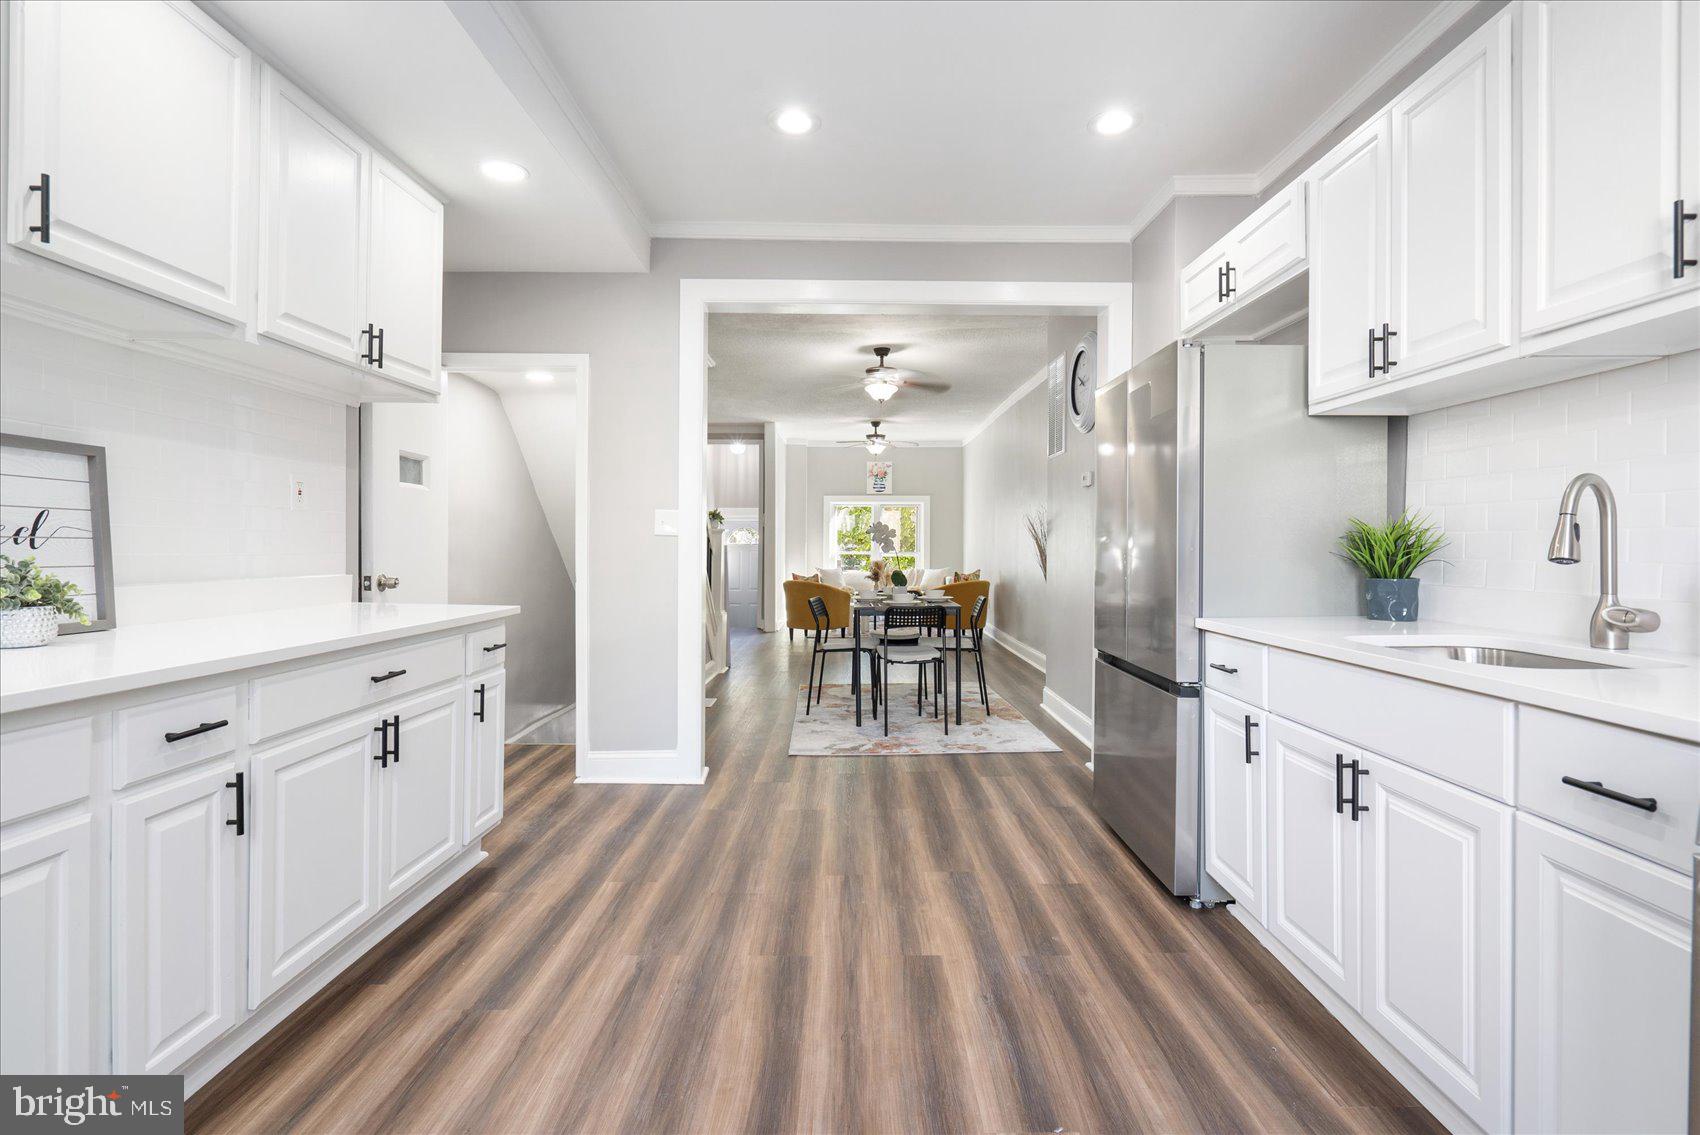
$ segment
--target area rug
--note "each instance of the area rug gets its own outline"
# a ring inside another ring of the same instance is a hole
[[[943,719],[932,717],[930,697],[926,702],[926,716],[916,716],[913,686],[897,693],[889,738],[884,733],[884,722],[872,716],[866,695],[862,727],[855,726],[851,686],[827,684],[821,700],[805,715],[803,686],[798,688],[790,750],[792,756],[917,755],[925,754],[1058,752],[1062,751],[1008,702],[992,692],[989,713],[980,705],[977,689],[964,689],[963,721],[960,727],[952,716],[948,738],[943,732]],[[954,690],[950,702],[954,710]]]

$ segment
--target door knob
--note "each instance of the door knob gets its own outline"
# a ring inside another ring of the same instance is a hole
[[[397,577],[380,574],[376,577],[376,583],[377,589],[381,592],[397,588],[400,586],[400,581]]]

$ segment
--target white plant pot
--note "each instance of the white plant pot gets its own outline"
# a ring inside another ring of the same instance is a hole
[[[0,612],[0,649],[36,647],[49,643],[56,637],[61,619],[59,613],[52,608],[38,606]]]

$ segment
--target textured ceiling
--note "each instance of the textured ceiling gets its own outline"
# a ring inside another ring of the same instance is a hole
[[[708,371],[708,418],[713,423],[777,422],[790,438],[801,440],[853,440],[866,432],[868,419],[879,417],[888,436],[897,441],[953,441],[962,439],[1047,362],[1047,317],[1042,314],[982,315],[868,315],[710,314],[706,342],[716,365]],[[907,387],[881,407],[859,388],[865,369],[875,363],[874,346],[893,347],[889,362],[924,383],[948,385],[942,394]]]

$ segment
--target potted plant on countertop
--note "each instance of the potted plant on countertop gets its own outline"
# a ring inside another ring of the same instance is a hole
[[[75,596],[81,592],[79,586],[39,570],[33,556],[17,560],[0,552],[0,648],[18,648],[45,645],[57,636],[59,623],[67,619],[88,625],[90,620]]]
[[[1407,512],[1385,525],[1371,525],[1355,517],[1348,520],[1348,531],[1340,537],[1341,554],[1365,573],[1364,592],[1367,617],[1373,620],[1411,622],[1418,619],[1419,579],[1413,577],[1416,570],[1435,555],[1447,543],[1438,526],[1428,522],[1428,518]]]

